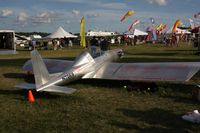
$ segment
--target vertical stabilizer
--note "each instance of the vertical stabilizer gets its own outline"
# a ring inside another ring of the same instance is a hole
[[[33,69],[35,81],[36,87],[36,89],[40,86],[44,84],[50,80],[49,72],[48,71],[45,64],[44,64],[43,60],[41,56],[38,52],[37,50],[33,50],[32,52],[31,50],[31,58]]]

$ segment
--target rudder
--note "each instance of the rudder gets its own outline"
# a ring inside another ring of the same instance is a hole
[[[48,71],[45,64],[44,64],[43,60],[41,56],[38,52],[37,50],[33,50],[32,52],[31,50],[31,58],[33,69],[34,77],[35,79],[36,89],[50,80],[49,72]]]

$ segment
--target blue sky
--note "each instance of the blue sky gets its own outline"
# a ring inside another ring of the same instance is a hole
[[[86,24],[86,31],[89,30],[115,31],[122,32],[127,30],[129,26],[134,20],[139,19],[142,23],[138,24],[137,28],[141,29],[145,29],[150,23],[149,18],[152,17],[155,19],[156,24],[166,23],[171,27],[177,18],[181,19],[184,25],[189,26],[189,22],[188,19],[191,18],[199,22],[199,19],[193,18],[194,14],[200,11],[200,0],[0,0],[0,29],[12,29],[18,32],[30,32],[34,31],[41,32],[53,32],[57,27],[62,26],[66,30],[71,32],[76,33],[80,31],[80,27],[79,25],[81,17],[84,16]],[[129,10],[134,10],[135,14],[124,21],[120,22],[120,17]]]

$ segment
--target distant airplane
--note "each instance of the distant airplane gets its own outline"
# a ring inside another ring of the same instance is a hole
[[[123,55],[123,51],[120,49],[116,49],[112,50],[109,50],[99,55],[100,56],[93,57],[86,51],[82,52],[74,61],[61,60],[51,59],[43,59],[40,55],[37,50],[31,51],[31,59],[24,64],[23,69],[28,72],[33,72],[35,79],[35,84],[25,84],[17,85],[16,87],[27,89],[36,89],[36,91],[43,91],[52,92],[67,93],[69,94],[74,92],[76,89],[66,87],[64,86],[60,86],[71,82],[80,79],[103,79],[120,80],[157,81],[188,81],[193,75],[199,71],[200,67],[200,62],[176,62],[154,63],[113,63],[112,61],[119,59]]]

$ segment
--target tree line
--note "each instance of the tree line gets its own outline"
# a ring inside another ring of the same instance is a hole
[[[44,37],[48,36],[50,33],[40,32],[17,32],[15,33],[21,36],[27,36],[27,37],[31,35],[35,35],[36,34],[41,36]]]

